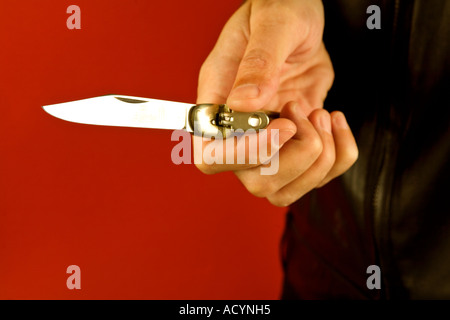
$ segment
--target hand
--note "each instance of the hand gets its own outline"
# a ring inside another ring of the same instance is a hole
[[[275,175],[264,176],[260,174],[261,159],[255,164],[196,164],[203,173],[214,173],[230,170],[234,171],[238,178],[253,195],[267,198],[273,205],[284,206],[291,204],[313,188],[321,186],[347,170],[356,160],[358,151],[352,134],[342,113],[338,112],[330,114],[322,108],[325,97],[332,84],[334,77],[332,65],[322,40],[324,23],[323,8],[320,0],[249,0],[238,9],[225,26],[214,48],[204,63],[200,71],[197,103],[225,103],[232,109],[236,111],[272,110],[281,112],[281,118],[272,121],[267,130],[279,129],[279,170]],[[194,150],[204,150],[209,144],[220,145],[220,141],[208,141],[198,137],[193,137]],[[227,148],[223,142],[224,154]],[[201,148],[195,147],[201,144]]]

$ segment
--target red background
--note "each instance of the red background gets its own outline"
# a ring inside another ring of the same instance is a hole
[[[174,165],[169,157],[176,142],[170,141],[171,131],[80,125],[59,120],[46,114],[40,106],[112,93],[195,103],[198,71],[230,15],[238,8],[242,0],[212,1],[78,0],[74,2],[41,0],[0,1],[0,299],[278,299],[281,287],[281,270],[278,246],[284,222],[285,209],[275,208],[265,200],[252,197],[230,173],[205,176],[192,165]],[[81,30],[68,30],[66,8],[74,3],[81,8]],[[81,290],[68,290],[66,268],[73,264],[81,267]]]

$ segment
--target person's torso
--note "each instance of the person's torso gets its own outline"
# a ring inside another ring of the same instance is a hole
[[[344,112],[355,135],[360,153],[358,161],[346,174],[323,188],[315,190],[292,206],[293,222],[305,242],[337,268],[341,274],[365,292],[366,268],[373,263],[380,266],[383,280],[381,292],[369,292],[366,297],[411,298],[450,298],[450,203],[446,197],[448,193],[450,141],[450,1],[400,0],[383,1],[325,0],[325,25],[324,41],[332,60],[336,75],[335,82],[325,103],[327,110],[340,110]],[[378,5],[381,10],[381,30],[367,28],[366,21],[371,14],[365,11],[370,5]]]

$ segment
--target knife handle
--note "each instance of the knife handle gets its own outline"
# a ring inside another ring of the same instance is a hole
[[[195,135],[206,137],[225,138],[229,137],[232,133],[246,132],[250,130],[257,132],[261,129],[265,129],[269,125],[270,121],[279,117],[279,113],[270,111],[240,112],[234,111],[223,104],[199,104],[190,109],[188,117],[189,126],[190,126]]]

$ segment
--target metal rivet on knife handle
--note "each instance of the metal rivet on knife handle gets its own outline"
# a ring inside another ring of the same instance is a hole
[[[237,112],[232,110],[225,105],[201,104],[191,109],[189,116],[189,124],[193,130],[195,135],[209,137],[221,135],[224,139],[236,130],[245,132],[250,129],[257,131],[266,128],[270,122],[272,120],[279,117],[279,113],[263,111],[247,112]]]

